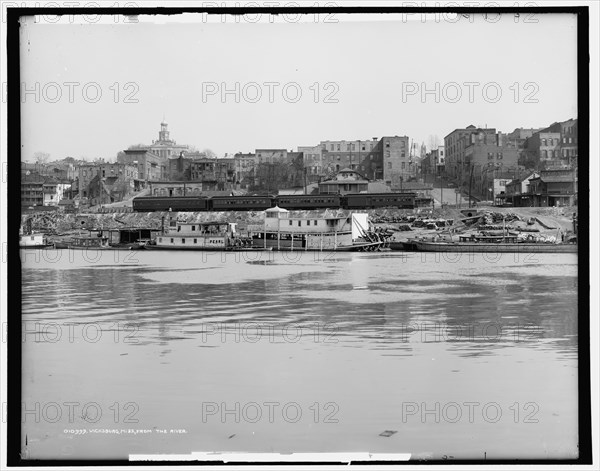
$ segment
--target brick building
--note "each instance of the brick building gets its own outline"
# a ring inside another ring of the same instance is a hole
[[[496,129],[492,128],[478,128],[473,125],[467,126],[469,127],[456,129],[447,135],[444,139],[444,146],[446,154],[445,170],[448,177],[457,181],[462,184],[466,175],[468,175],[465,154],[465,148],[472,144],[472,136],[477,135],[496,135]]]
[[[129,191],[134,190],[138,184],[138,167],[133,163],[89,163],[78,167],[78,193],[82,198],[98,197],[103,191],[100,186],[106,187],[110,190],[114,190],[114,186],[120,186],[119,193],[125,194]],[[96,186],[96,191],[91,191],[90,186],[94,182]],[[112,201],[102,201],[106,203]],[[111,196],[114,198],[119,196]],[[94,194],[94,196],[89,195]]]
[[[131,165],[137,167],[137,179],[145,182],[149,181],[166,180],[168,176],[167,166],[168,164],[167,159],[157,155],[144,148],[139,148],[135,149],[126,149],[123,154],[119,155],[117,163]]]
[[[249,189],[255,185],[256,172],[256,168],[258,161],[255,153],[242,153],[240,152],[235,154],[233,158],[234,160],[235,182],[239,188]]]
[[[234,185],[236,180],[235,169],[235,162],[234,158],[222,158],[218,159],[208,158],[200,158],[192,161],[190,167],[191,181],[198,182],[202,182],[202,186],[203,190],[229,190],[234,189]]]

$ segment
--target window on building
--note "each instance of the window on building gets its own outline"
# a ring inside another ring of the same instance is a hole
[[[390,147],[390,143],[388,140],[386,143],[386,148],[389,148]]]
[[[299,220],[298,223],[298,227],[301,227],[301,220]]]
[[[340,151],[341,149],[341,145],[339,144],[337,144],[337,151]]]
[[[307,220],[307,226],[310,226],[310,220]]]
[[[289,220],[289,224],[290,226],[293,225],[293,221],[291,220]]]
[[[174,243],[174,239],[172,237],[170,240],[171,243]]]
[[[546,146],[546,142],[547,142],[545,138],[543,139],[542,140],[542,145],[545,146]]]
[[[193,239],[193,243],[196,244],[197,244],[197,239]]]
[[[407,163],[403,162],[401,164],[401,169],[405,169],[405,164]]]
[[[186,240],[185,238],[182,238],[182,243],[185,244]]]

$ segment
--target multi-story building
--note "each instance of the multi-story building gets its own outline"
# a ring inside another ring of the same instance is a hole
[[[71,187],[71,183],[68,181],[64,181],[52,179],[47,179],[44,183],[43,187],[44,199],[43,206],[58,206],[58,204],[67,194]]]
[[[563,165],[576,165],[578,156],[578,119],[574,118],[566,121],[554,123],[542,131],[552,133],[559,133],[560,137],[560,160]]]
[[[445,153],[444,146],[439,146],[435,149],[433,149],[422,158],[420,162],[421,168],[421,173],[425,175],[441,175],[443,172],[445,164]]]
[[[89,198],[91,193],[95,193],[90,190],[90,185],[96,178],[105,187],[112,187],[118,184],[122,187],[119,191],[125,193],[138,187],[138,167],[133,163],[91,163],[79,166],[78,185],[78,192],[80,197]]]
[[[238,152],[233,157],[234,161],[235,177],[236,184],[241,188],[248,189],[255,186],[256,168],[258,161],[255,153],[244,153]]]
[[[391,137],[381,137],[381,145],[383,172],[383,179],[385,183],[393,189],[399,188],[402,181],[406,181],[415,176],[417,171],[417,155],[413,156],[410,151],[409,142],[409,138],[405,136],[395,136]]]
[[[448,177],[457,180],[461,185],[465,183],[464,179],[468,177],[468,172],[465,155],[465,148],[472,144],[472,136],[477,135],[496,135],[496,129],[492,128],[478,128],[473,125],[467,126],[469,127],[456,129],[447,135],[444,139],[444,146],[446,155],[445,170]]]
[[[57,206],[59,202],[71,188],[71,182],[66,180],[60,180],[52,177],[42,176],[38,174],[26,173],[22,176],[21,185],[21,204],[24,206]]]
[[[43,206],[44,202],[44,184],[42,180],[37,181],[21,181],[21,205],[26,207],[33,206]]]
[[[145,182],[149,181],[166,180],[168,176],[167,166],[168,164],[167,159],[153,153],[144,148],[126,149],[123,154],[119,155],[118,159],[118,163],[132,165],[137,167],[138,179]]]
[[[360,172],[363,175],[372,179],[379,179],[383,178],[382,157],[381,145],[377,137],[371,140],[337,141],[321,141],[320,145],[321,149],[321,177],[331,177],[341,170],[346,168]]]
[[[303,164],[306,171],[306,176],[308,183],[318,182],[323,173],[322,151],[323,149],[321,144],[314,146],[298,146],[298,152],[303,152]]]
[[[189,154],[187,156],[182,150],[179,156],[167,159],[167,172],[169,180],[178,181],[189,181],[191,178],[191,172],[190,170],[193,159]]]
[[[561,158],[561,132],[556,132],[548,131],[548,129],[543,129],[533,134],[527,141],[526,147],[527,155],[531,157],[545,167],[550,166],[559,165]]]
[[[202,189],[207,191],[222,190],[229,190],[234,189],[234,185],[236,180],[235,169],[235,162],[234,158],[200,158],[192,161],[190,167],[191,177],[191,181],[196,182],[202,182]]]

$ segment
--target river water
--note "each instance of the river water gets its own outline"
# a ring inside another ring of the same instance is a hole
[[[24,457],[52,459],[125,459],[131,454],[186,454],[205,451],[410,453],[413,459],[577,458],[577,254],[427,254],[394,252],[378,253],[211,253],[207,252],[22,250],[23,394],[22,440]]]

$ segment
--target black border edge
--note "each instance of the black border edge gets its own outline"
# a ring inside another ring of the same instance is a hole
[[[22,294],[18,232],[21,218],[20,199],[20,165],[8,165],[9,156],[21,154],[20,49],[20,16],[51,15],[81,15],[85,14],[104,15],[118,14],[127,15],[173,15],[185,13],[198,13],[243,15],[249,13],[289,14],[294,13],[444,13],[564,13],[577,15],[577,45],[578,121],[585,132],[579,131],[579,160],[583,156],[585,179],[579,180],[578,223],[579,248],[578,261],[578,383],[579,405],[578,409],[579,455],[578,459],[558,460],[495,460],[409,461],[405,462],[373,461],[351,463],[383,466],[424,464],[429,465],[457,465],[546,464],[551,465],[592,464],[591,392],[590,369],[590,327],[589,209],[589,86],[589,6],[456,7],[251,7],[211,7],[195,7],[75,8],[62,7],[58,8],[6,8],[7,55],[7,306],[10,313],[18,304],[17,312],[11,314],[12,320],[22,322],[21,301]],[[70,466],[210,466],[247,466],[348,465],[349,461],[331,462],[273,462],[171,461],[85,460],[25,460],[20,457],[21,437],[21,406],[22,328],[9,330],[7,346],[7,380],[14,379],[7,386],[7,403],[20,405],[7,411],[7,465],[15,467]],[[15,302],[9,304],[8,292]]]

